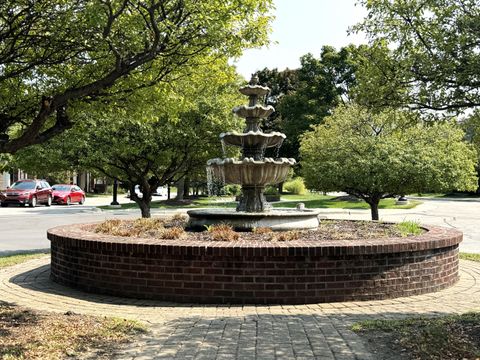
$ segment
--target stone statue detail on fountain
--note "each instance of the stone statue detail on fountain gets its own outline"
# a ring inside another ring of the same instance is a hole
[[[257,76],[252,76],[250,83],[239,90],[243,95],[249,96],[249,103],[232,109],[236,115],[245,119],[246,125],[243,133],[233,132],[220,133],[220,139],[224,146],[235,146],[241,148],[241,159],[221,158],[210,159],[207,163],[207,170],[214,178],[228,184],[241,184],[242,192],[236,211],[229,209],[217,209],[191,210],[187,212],[190,217],[189,228],[201,230],[206,226],[219,223],[230,223],[235,229],[244,230],[250,230],[256,227],[269,227],[275,230],[304,229],[312,229],[318,226],[317,212],[310,210],[274,209],[266,200],[264,194],[265,186],[271,184],[277,184],[284,181],[288,175],[290,167],[297,162],[292,158],[277,158],[265,157],[265,151],[269,148],[279,149],[286,137],[284,133],[276,132],[264,133],[260,126],[262,119],[267,117],[275,111],[272,106],[266,106],[258,102],[269,93],[270,88],[259,85]]]
[[[266,185],[279,183],[285,180],[288,174],[290,167],[297,162],[292,158],[282,158],[276,159],[263,157],[267,148],[279,148],[287,136],[279,132],[263,133],[260,124],[262,120],[274,112],[274,107],[258,104],[259,99],[270,92],[270,88],[258,85],[258,78],[253,75],[250,83],[240,89],[241,93],[249,97],[249,104],[234,108],[233,112],[246,120],[246,126],[243,133],[229,132],[220,134],[220,138],[224,145],[241,147],[242,156],[240,160],[229,158],[221,159],[217,158],[209,160],[207,164],[214,177],[230,184],[241,184],[243,191],[236,211],[255,212],[263,212],[271,209],[271,205],[265,200],[264,191]]]

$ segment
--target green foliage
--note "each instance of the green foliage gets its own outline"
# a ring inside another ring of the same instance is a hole
[[[308,188],[323,191],[343,191],[363,199],[372,207],[372,218],[379,215],[374,213],[380,199],[405,194],[430,191],[441,192],[453,190],[475,190],[477,181],[475,167],[477,159],[477,154],[473,147],[463,141],[464,133],[453,123],[424,124],[410,113],[388,110],[375,115],[356,104],[337,108],[332,115],[326,119],[324,125],[319,125],[303,136],[301,146],[303,173]]]
[[[224,186],[223,190],[225,194],[225,195],[232,196],[237,196],[241,194],[241,186],[237,184],[229,184]]]
[[[282,119],[281,114],[278,110],[279,103],[284,96],[292,93],[298,87],[298,70],[294,70],[286,69],[282,71],[278,71],[277,69],[272,69],[264,68],[264,69],[255,73],[259,79],[259,83],[270,88],[270,93],[267,95],[265,103],[274,107],[277,110],[267,118],[262,125],[263,132],[277,131],[281,131],[282,127]]]
[[[460,259],[462,259],[467,260],[480,262],[480,254],[470,253],[462,253],[462,251],[459,255]]]
[[[365,57],[362,66],[363,74],[357,74],[359,81],[364,87],[363,94],[368,96],[369,89],[373,90],[368,98],[373,102],[401,104],[420,109],[433,110],[463,111],[468,108],[474,108],[480,106],[480,90],[478,76],[480,65],[480,47],[478,39],[478,25],[480,21],[480,0],[361,0],[361,4],[367,8],[368,15],[355,29],[366,33],[373,44],[372,48],[364,53]]]
[[[414,221],[405,221],[395,224],[396,229],[401,232],[401,236],[405,237],[411,235],[417,235],[422,234],[423,230],[418,222]]]
[[[288,192],[292,194],[298,195],[302,195],[306,193],[306,187],[302,178],[298,177],[297,177],[293,179],[293,180],[285,182],[283,188]]]
[[[268,186],[266,186],[264,193],[266,195],[277,195],[279,194],[278,189],[276,186],[270,185]]]
[[[43,142],[71,127],[73,123],[85,121],[84,109],[99,107],[118,110],[126,105],[121,103],[131,95],[139,95],[138,91],[160,82],[169,83],[188,72],[201,68],[207,73],[212,59],[239,57],[244,49],[266,44],[271,19],[267,14],[272,5],[272,0],[162,0],[140,1],[107,0],[101,1],[51,0],[47,1],[3,0],[0,4],[0,65],[0,153],[13,153],[29,145]]]
[[[143,216],[148,217],[152,192],[159,186],[175,181],[186,175],[205,174],[205,164],[208,158],[221,156],[221,150],[218,134],[228,128],[233,130],[238,129],[241,119],[234,117],[231,111],[231,105],[240,102],[241,96],[238,92],[239,83],[233,68],[223,59],[211,59],[208,73],[201,69],[190,73],[188,78],[182,78],[171,84],[158,84],[151,88],[139,90],[136,94],[118,103],[116,108],[107,108],[85,109],[82,115],[86,118],[69,131],[45,144],[28,148],[18,152],[15,156],[20,163],[26,158],[36,160],[31,162],[32,167],[36,165],[45,170],[61,170],[63,165],[69,169],[72,163],[85,170],[92,170],[118,180],[128,187],[133,200],[141,207]],[[144,196],[141,200],[135,194],[134,187],[137,183]]]
[[[325,117],[329,115],[332,109],[348,97],[348,89],[354,84],[354,64],[351,60],[352,47],[346,47],[336,51],[333,47],[324,46],[318,59],[311,54],[304,55],[301,59],[301,66],[297,71],[298,80],[295,90],[282,97],[279,103],[277,110],[281,117],[280,130],[286,134],[287,138],[281,150],[283,156],[298,158],[299,140],[301,135],[313,125],[321,123]]]
[[[17,254],[2,256],[0,256],[0,269],[11,266],[30,260],[45,257],[45,255],[49,253],[45,251],[39,251],[35,252],[28,252]]]

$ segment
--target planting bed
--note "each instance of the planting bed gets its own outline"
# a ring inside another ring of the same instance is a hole
[[[48,231],[48,237],[51,241],[51,278],[56,282],[91,292],[136,298],[199,303],[239,303],[292,304],[383,299],[422,294],[440,290],[454,284],[458,279],[458,245],[462,239],[462,232],[440,227],[424,226],[424,233],[417,236],[400,237],[396,236],[341,240],[316,239],[310,235],[293,237],[288,241],[265,241],[261,236],[251,240],[243,232],[237,240],[227,241],[205,241],[192,236],[171,240],[143,237],[125,237],[94,233],[92,224],[59,226]]]

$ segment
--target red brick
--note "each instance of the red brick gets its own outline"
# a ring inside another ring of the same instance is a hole
[[[47,235],[52,243],[51,277],[56,282],[103,294],[173,301],[234,303],[287,304],[395,298],[437,291],[449,286],[458,281],[458,243],[462,240],[459,231],[434,227],[425,227],[429,231],[416,238],[402,238],[370,240],[364,245],[360,241],[330,242],[326,241],[305,245],[300,241],[289,243],[260,242],[245,246],[229,247],[228,243],[216,243],[199,245],[185,240],[142,243],[143,239],[135,239],[126,245],[124,238],[118,239],[111,236],[86,234],[81,224],[51,229]]]

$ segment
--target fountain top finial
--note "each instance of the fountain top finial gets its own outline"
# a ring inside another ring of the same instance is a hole
[[[255,73],[253,74],[252,74],[249,84],[249,85],[253,86],[258,85],[259,81],[259,78],[257,74]]]

